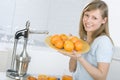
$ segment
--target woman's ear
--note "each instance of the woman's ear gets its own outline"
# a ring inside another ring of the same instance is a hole
[[[103,20],[102,24],[106,23],[108,18],[106,16]]]

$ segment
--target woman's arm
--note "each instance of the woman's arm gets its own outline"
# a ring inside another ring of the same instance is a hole
[[[86,70],[94,79],[95,80],[106,80],[107,75],[109,68],[109,63],[107,63],[99,62],[97,67],[95,67],[90,64],[82,57],[78,57],[77,60],[83,65]]]
[[[70,72],[74,72],[76,69],[77,64],[77,60],[75,58],[71,57],[69,63],[69,68]]]

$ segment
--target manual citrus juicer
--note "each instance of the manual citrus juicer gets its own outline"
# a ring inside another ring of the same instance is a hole
[[[26,47],[27,49],[27,44],[29,33],[34,34],[48,34],[48,31],[30,31],[29,29],[30,23],[28,20],[26,23],[26,28],[18,31],[15,33],[15,38],[14,36],[15,39],[14,44],[13,51],[12,55],[11,68],[7,70],[6,75],[11,78],[14,79],[20,79],[21,77],[25,77],[27,75],[27,71],[29,63],[31,59],[32,58],[28,55],[27,51]],[[17,55],[19,54],[16,54],[16,52],[18,41],[22,36],[24,38],[24,42],[23,49],[21,53],[22,54]]]

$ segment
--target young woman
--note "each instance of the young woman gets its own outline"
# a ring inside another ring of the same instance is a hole
[[[74,55],[70,56],[69,68],[72,73],[73,71],[73,79],[76,80],[106,80],[106,79],[108,72],[110,64],[112,58],[113,50],[113,46],[112,39],[110,37],[108,27],[108,8],[105,2],[100,0],[96,0],[88,4],[83,10],[83,11],[80,22],[80,31],[79,29],[80,38],[84,40],[89,43],[90,47],[89,53],[88,51],[87,53],[80,55],[78,55],[73,52],[73,54]]]

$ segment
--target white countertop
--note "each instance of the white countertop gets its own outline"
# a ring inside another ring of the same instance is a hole
[[[6,76],[6,72],[0,72],[0,80],[14,80],[12,79],[11,79],[7,77]]]
[[[0,72],[0,80],[22,80],[26,80],[28,76],[24,77],[24,79],[23,78],[17,79],[13,79],[6,76],[6,72]],[[62,80],[62,74],[61,76],[55,75],[53,76],[55,76],[61,80]],[[34,76],[38,77],[35,75],[34,75]],[[54,75],[49,75],[52,76]]]
[[[41,74],[52,75],[56,75],[71,74],[69,71],[69,57],[63,55],[59,53],[55,50],[50,48],[47,46],[32,46],[28,45],[27,50],[27,51],[29,55],[30,57],[31,55],[31,60],[28,67],[28,72],[26,73],[37,74]],[[10,68],[9,66],[10,64],[10,60],[7,59],[11,59],[11,56],[8,56],[12,54],[12,52],[13,44],[4,43],[0,43],[0,45],[2,45],[0,49],[0,70],[1,72],[6,71],[6,69]],[[21,47],[23,46],[19,45],[17,50],[17,54],[21,53],[22,48]],[[1,79],[1,75],[5,75],[4,73],[0,73],[1,74],[0,76],[0,80],[4,80],[5,79]]]
[[[6,76],[6,72],[0,72],[0,80],[20,80],[26,80],[27,76],[26,79],[24,76],[24,79],[23,78],[22,76],[20,79],[13,79]]]

